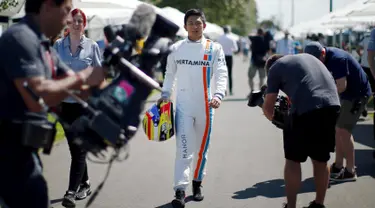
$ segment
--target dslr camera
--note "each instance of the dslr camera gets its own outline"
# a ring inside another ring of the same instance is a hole
[[[281,129],[284,129],[285,127],[286,122],[289,115],[290,104],[288,99],[287,97],[282,95],[278,95],[274,109],[274,114],[272,122],[275,126]],[[257,106],[261,108],[264,102],[265,95],[267,88],[266,84],[258,91],[254,91],[250,93],[247,106],[251,107],[255,107]]]

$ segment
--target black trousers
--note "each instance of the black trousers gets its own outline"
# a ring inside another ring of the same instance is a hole
[[[13,208],[21,207],[40,208],[49,208],[49,203],[47,183],[42,173],[42,164],[38,155],[37,150],[30,148],[21,146],[20,142],[21,140],[21,133],[19,128],[14,128],[7,126],[6,127],[0,124],[0,206],[5,202],[6,207]]]
[[[81,184],[85,182],[89,179],[88,176],[87,165],[86,160],[87,152],[83,149],[74,143],[72,137],[69,133],[67,129],[64,129],[65,135],[67,139],[71,156],[71,162],[70,173],[69,186],[68,190],[76,192]],[[61,107],[61,111],[62,119],[71,125],[79,116],[83,115],[84,111],[80,104],[74,103],[62,103]]]
[[[229,87],[229,92],[232,93],[233,82],[232,78],[232,74],[233,60],[233,56],[225,56],[226,64],[228,69],[228,73]]]

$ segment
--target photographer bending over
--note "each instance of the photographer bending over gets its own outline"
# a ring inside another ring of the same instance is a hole
[[[336,181],[355,181],[357,177],[354,164],[355,160],[354,141],[352,136],[352,132],[371,95],[371,89],[369,81],[366,74],[358,62],[350,54],[343,50],[332,47],[324,47],[318,42],[312,42],[307,44],[304,52],[313,55],[323,62],[327,68],[332,74],[336,82],[338,92],[340,96],[342,106],[336,129],[336,155],[335,162],[331,167],[331,180]],[[344,157],[346,160],[346,168],[344,168],[343,163]]]
[[[312,159],[316,191],[316,198],[307,208],[324,208],[324,200],[328,186],[329,178],[329,168],[326,163],[330,158],[330,152],[334,152],[335,140],[335,126],[340,106],[339,98],[333,77],[322,63],[311,55],[304,54],[281,56],[279,55],[273,55],[267,61],[265,66],[268,74],[267,89],[263,106],[263,111],[266,117],[271,121],[273,120],[274,108],[277,97],[280,90],[286,93],[292,103],[289,116],[283,130],[284,150],[286,161],[284,175],[287,198],[286,208],[296,208],[297,194],[299,190],[301,182],[301,167],[300,163],[306,161],[308,156]]]

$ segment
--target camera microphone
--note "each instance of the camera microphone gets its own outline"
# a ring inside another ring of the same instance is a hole
[[[156,19],[156,13],[154,9],[151,5],[144,4],[140,4],[135,10],[127,26],[132,27],[135,29],[137,35],[136,39],[144,38],[148,37],[151,31]]]

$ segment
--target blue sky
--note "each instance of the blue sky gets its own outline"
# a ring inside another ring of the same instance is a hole
[[[258,12],[258,16],[259,20],[267,19],[273,16],[281,20],[282,27],[289,27],[291,23],[291,4],[292,0],[255,0],[257,4]],[[330,0],[294,0],[295,4],[295,14],[294,23],[297,24],[306,21],[317,19],[328,13],[329,13],[329,4]],[[355,0],[333,0],[333,11],[337,10],[344,7],[348,4],[353,2]]]

